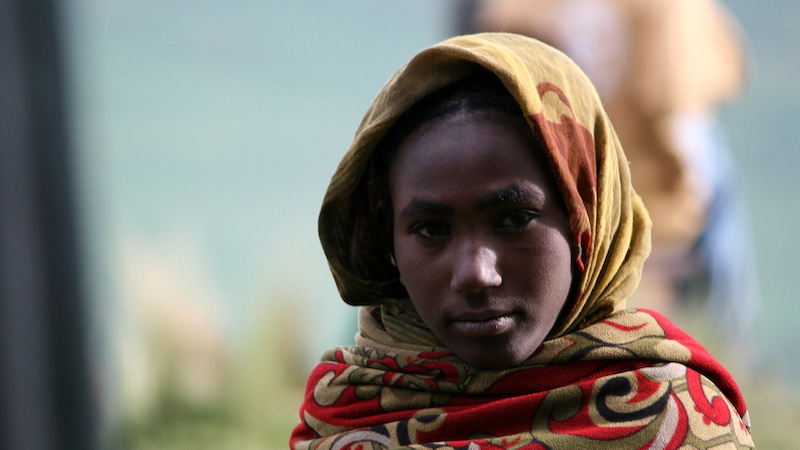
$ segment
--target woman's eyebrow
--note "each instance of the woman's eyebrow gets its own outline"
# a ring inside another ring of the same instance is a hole
[[[541,203],[544,199],[543,193],[537,189],[530,189],[517,184],[513,184],[508,187],[500,191],[495,192],[488,195],[483,199],[478,201],[476,205],[478,209],[489,209],[508,204]]]
[[[453,212],[452,208],[446,205],[437,202],[415,198],[414,197],[400,212],[398,217],[411,217],[425,215],[432,215],[437,216],[451,215]]]

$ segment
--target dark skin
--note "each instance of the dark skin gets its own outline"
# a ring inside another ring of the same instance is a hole
[[[414,307],[437,338],[463,360],[478,368],[497,369],[513,367],[527,359],[536,351],[552,329],[570,293],[573,279],[573,267],[568,214],[547,163],[537,146],[532,132],[523,119],[500,112],[461,112],[454,115],[435,118],[423,124],[404,139],[399,148],[391,172],[391,196],[393,208],[393,242],[397,267]]]

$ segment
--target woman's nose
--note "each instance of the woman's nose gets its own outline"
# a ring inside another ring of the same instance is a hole
[[[477,293],[486,288],[499,286],[502,282],[502,278],[497,269],[497,255],[495,251],[489,248],[482,246],[476,246],[466,249],[458,254],[451,280],[451,288],[456,291],[467,293]]]

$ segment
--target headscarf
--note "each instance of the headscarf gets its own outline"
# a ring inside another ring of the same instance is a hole
[[[551,332],[552,337],[583,327],[624,308],[626,298],[638,284],[643,262],[650,250],[650,221],[641,200],[632,189],[627,160],[594,88],[582,71],[562,53],[533,39],[506,33],[487,33],[452,38],[421,52],[395,74],[380,91],[364,116],[352,143],[333,176],[324,199],[319,219],[319,237],[343,300],[351,305],[398,304],[389,299],[401,299],[406,295],[387,251],[381,251],[379,231],[374,224],[374,201],[368,194],[370,182],[369,160],[381,139],[404,112],[427,95],[459,80],[482,68],[492,71],[516,100],[547,158],[568,210],[573,249],[576,256],[576,277],[580,277],[578,289]]]
[[[497,449],[647,448],[673,450],[679,448],[753,448],[745,403],[731,376],[696,341],[655,312],[622,310],[627,295],[635,288],[649,245],[649,218],[632,189],[625,157],[595,92],[583,73],[561,53],[535,40],[516,35],[491,33],[452,38],[421,52],[392,77],[373,102],[331,182],[319,218],[321,240],[343,300],[361,307],[356,345],[328,350],[309,377],[298,424],[289,440],[292,450],[345,450],[402,448]],[[579,288],[549,337],[531,357],[518,366],[501,370],[482,370],[469,365],[439,343],[407,302],[386,248],[381,247],[370,207],[370,155],[394,122],[415,103],[430,93],[466,77],[482,67],[496,74],[521,107],[548,160],[568,210]]]

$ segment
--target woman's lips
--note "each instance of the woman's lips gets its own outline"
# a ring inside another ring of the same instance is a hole
[[[500,315],[489,319],[477,320],[453,320],[452,325],[462,334],[471,337],[479,337],[497,335],[506,331],[512,327],[514,320],[511,315]]]

